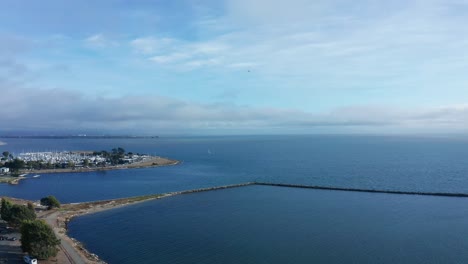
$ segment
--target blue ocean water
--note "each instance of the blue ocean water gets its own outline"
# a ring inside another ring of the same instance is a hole
[[[238,188],[176,196],[77,218],[69,224],[69,234],[85,243],[86,247],[110,263],[202,263],[206,264],[231,263],[255,264],[312,263],[389,263],[427,264],[444,263],[464,263],[468,257],[468,200],[460,198],[346,192],[263,186],[250,186]]]
[[[259,181],[344,187],[412,191],[468,193],[468,138],[456,138],[377,136],[235,136],[231,137],[191,137],[148,139],[1,139],[9,144],[0,147],[0,150],[7,150],[17,153],[24,151],[67,150],[108,150],[120,146],[128,151],[152,154],[182,160],[181,166],[87,173],[45,174],[39,178],[22,181],[18,186],[0,185],[0,194],[21,198],[36,199],[52,194],[56,196],[63,202],[75,202],[150,194],[251,181]]]
[[[84,242],[89,249],[112,263],[395,263],[460,263],[467,259],[468,237],[468,200],[461,198],[433,197],[308,190],[289,188],[251,186],[249,187],[173,197],[77,218],[70,223],[70,234]],[[0,148],[14,152],[56,150],[108,150],[120,146],[128,151],[152,154],[182,160],[179,166],[86,173],[45,174],[38,178],[21,181],[19,186],[0,184],[0,195],[31,199],[36,199],[53,194],[63,202],[75,202],[106,199],[255,181],[388,190],[468,193],[468,137],[338,136],[237,136],[233,137],[191,137],[148,139],[64,139],[58,140],[6,139],[7,145]]]

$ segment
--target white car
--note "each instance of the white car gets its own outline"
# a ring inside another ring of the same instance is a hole
[[[24,256],[23,259],[25,263],[32,264],[36,264],[38,263],[37,260],[38,259],[32,258],[29,256]]]

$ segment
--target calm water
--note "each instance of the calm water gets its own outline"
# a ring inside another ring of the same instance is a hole
[[[248,187],[236,189],[180,196],[78,218],[69,225],[72,235],[83,241],[93,251],[112,263],[403,263],[463,263],[468,259],[468,199],[324,191],[271,187]],[[77,139],[60,140],[6,139],[7,145],[0,148],[18,153],[22,151],[67,150],[108,150],[120,146],[128,151],[160,155],[184,161],[180,166],[74,174],[51,174],[23,181],[18,186],[0,185],[0,195],[36,199],[52,194],[64,202],[75,202],[141,195],[253,181],[260,181],[345,187],[413,191],[468,193],[468,138],[335,136],[245,136],[241,137],[199,137],[148,139],[91,140]]]
[[[146,153],[169,157],[184,161],[182,165],[172,167],[75,174],[57,174],[43,175],[39,178],[23,181],[18,186],[0,185],[0,194],[31,199],[37,199],[50,194],[56,195],[62,202],[73,202],[122,197],[236,183],[255,180],[262,181],[362,188],[436,192],[455,192],[468,193],[468,138],[369,137],[356,136],[246,136],[244,137],[218,137],[99,140],[70,139],[58,140],[18,139],[1,139],[9,144],[0,148],[0,150],[9,150],[18,153],[22,151],[67,150],[109,150],[117,146],[123,147],[128,151]]]
[[[468,199],[454,198],[361,193],[258,186],[240,188],[185,195],[158,200],[78,218],[69,224],[70,235],[85,242],[86,246],[110,263],[214,263],[269,263],[438,263],[465,263],[468,258]]]

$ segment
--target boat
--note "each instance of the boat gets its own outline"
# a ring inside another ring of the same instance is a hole
[[[33,178],[37,178],[41,176],[39,175],[34,175]]]

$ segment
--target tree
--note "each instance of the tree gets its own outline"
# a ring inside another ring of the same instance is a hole
[[[45,221],[41,220],[33,220],[29,221],[24,221],[22,224],[20,229],[21,233],[21,247],[23,252],[27,252],[31,255],[39,259],[46,259],[50,257],[55,257],[58,251],[57,247],[60,243],[60,241],[55,235],[52,229],[47,225]]]
[[[9,168],[14,172],[18,172],[19,170],[24,168],[26,164],[25,163],[24,161],[17,158],[13,159],[15,160],[5,163],[5,166]]]
[[[109,158],[111,164],[114,165],[119,164],[123,164],[123,159],[125,155],[125,151],[123,148],[119,147],[120,148],[116,148],[112,149],[112,152]]]
[[[8,151],[4,151],[2,154],[5,160],[7,160],[9,157],[10,153]]]
[[[41,205],[47,206],[49,210],[53,208],[60,208],[60,202],[55,198],[57,197],[52,196],[48,196],[43,198],[40,200]]]
[[[9,222],[11,218],[11,214],[10,212],[12,205],[10,201],[4,198],[2,198],[1,203],[1,207],[0,212],[1,218],[5,221]]]
[[[70,168],[74,168],[75,167],[75,163],[72,161],[68,161],[67,166]]]
[[[36,219],[36,215],[34,209],[24,205],[20,205],[14,204],[10,209],[10,219],[8,222],[9,224],[14,226],[18,226],[24,221],[32,220]]]
[[[15,226],[19,226],[22,221],[29,220],[35,220],[36,216],[34,208],[32,204],[28,204],[27,206],[23,205],[12,204],[9,200],[2,198],[0,212],[3,220],[8,222],[10,224]]]

